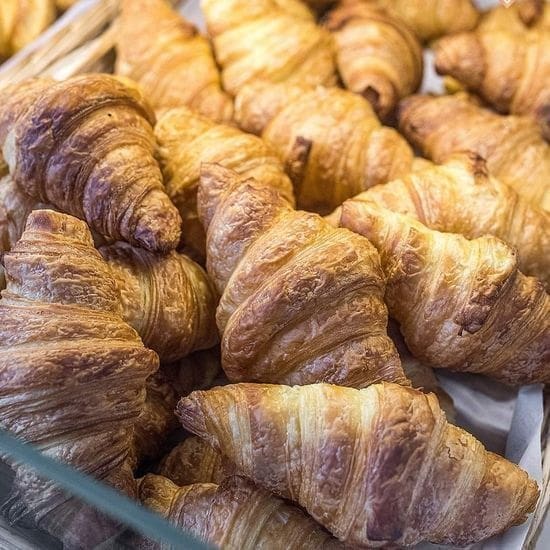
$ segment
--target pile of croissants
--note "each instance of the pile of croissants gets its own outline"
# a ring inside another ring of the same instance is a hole
[[[469,0],[201,0],[209,36],[203,36],[164,0],[121,0],[116,27],[116,74],[83,74],[61,82],[39,77],[0,89],[0,289],[0,426],[52,457],[116,488],[207,543],[225,549],[402,548],[424,541],[461,546],[482,541],[525,521],[536,505],[540,488],[520,467],[485,449],[475,437],[453,424],[452,401],[438,385],[432,368],[482,375],[511,386],[550,382],[550,4],[525,0],[481,14]],[[90,549],[121,531],[120,524],[13,460],[13,489],[1,512],[13,523],[23,518],[60,539],[66,548]],[[433,46],[437,71],[446,77],[447,95],[416,95],[423,75],[422,47]],[[38,17],[31,1],[14,2],[24,11],[16,20]],[[135,535],[132,548],[162,548],[161,544]],[[0,40],[4,34],[9,1],[0,3]]]

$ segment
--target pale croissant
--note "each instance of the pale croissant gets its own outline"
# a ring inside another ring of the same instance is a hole
[[[524,33],[527,29],[538,30],[550,29],[550,3],[545,0],[516,0],[513,4],[505,6],[501,5],[497,5],[485,14],[483,16],[477,28],[484,31],[503,30],[509,32]]]
[[[288,550],[318,550],[343,548],[334,538],[300,509],[280,499],[243,477],[237,476],[228,478],[219,485],[211,483],[200,483],[179,487],[165,477],[149,474],[139,481],[139,497],[142,503],[168,519],[177,526],[201,540],[223,550],[271,550],[277,548]],[[142,540],[137,542],[136,549],[167,550],[169,546]]]
[[[326,17],[326,26],[334,34],[336,45],[338,70],[346,88],[362,95],[370,102],[380,118],[385,119],[391,114],[399,100],[415,92],[420,84],[423,72],[422,49],[414,33],[401,20],[375,5],[361,0],[351,0],[338,4]]]
[[[220,75],[208,40],[199,34],[194,25],[186,20],[173,10],[165,0],[122,0],[120,16],[117,21],[116,43],[117,57],[115,70],[117,74],[127,76],[137,81],[143,89],[155,109],[187,106],[214,120],[222,122],[231,120],[233,107],[231,98],[221,88]]]
[[[448,96],[410,96],[401,102],[400,111],[400,128],[406,137],[427,156],[438,163],[444,162],[449,156],[466,151],[473,152],[486,159],[488,168],[490,173],[515,189],[517,193],[546,210],[550,210],[550,147],[544,140],[536,123],[528,119],[511,115],[503,116],[482,108],[466,95],[460,93]]]
[[[202,0],[201,4],[209,33],[213,40],[216,58],[222,69],[222,86],[233,95],[244,85],[252,81],[261,80],[269,82],[296,82],[314,85],[321,84],[325,85],[334,84],[336,80],[333,41],[329,32],[316,25],[312,12],[300,0],[256,0],[252,2],[245,0]]]
[[[161,115],[155,127],[155,133],[159,146],[158,153],[168,195],[177,207],[183,220],[183,241],[201,261],[205,256],[205,234],[197,215],[196,196],[200,175],[200,168],[202,163],[214,162],[235,170],[245,176],[253,177],[280,190],[283,195],[294,202],[292,184],[284,171],[283,164],[274,151],[262,140],[256,136],[245,133],[231,126],[217,124],[185,108],[170,109]]]
[[[521,469],[501,457],[486,451],[481,443],[465,431],[448,423],[434,395],[384,382],[361,390],[324,384],[292,387],[262,384],[238,384],[193,393],[178,403],[177,413],[184,427],[203,438],[234,462],[239,471],[263,487],[298,504],[343,542],[367,547],[408,546],[423,541],[464,546],[484,539],[524,521],[535,505],[538,495],[537,484]]]
[[[459,233],[470,239],[487,235],[494,235],[517,250],[520,270],[527,275],[535,276],[543,282],[547,290],[550,290],[550,214],[519,196],[512,188],[487,173],[485,161],[476,154],[456,156],[443,165],[431,165],[385,185],[376,186],[354,197],[354,201],[369,201],[393,211],[412,216],[432,229],[445,232]],[[335,212],[334,219],[338,225],[339,214]]]
[[[503,30],[501,31],[478,31],[445,37],[438,42],[435,49],[435,66],[438,73],[455,78],[467,89],[476,93],[500,112],[528,116],[536,121],[546,139],[550,141],[550,31],[516,33]]]
[[[360,387],[378,380],[389,380],[406,383],[395,348],[386,334],[387,312],[383,302],[384,280],[376,251],[368,241],[346,230],[336,229],[317,215],[294,210],[288,200],[274,188],[251,179],[242,179],[237,173],[216,165],[204,165],[198,195],[198,212],[207,233],[207,270],[222,297],[217,312],[217,322],[221,336],[222,366],[230,381],[259,381],[298,384],[326,381]]]
[[[180,238],[180,216],[165,192],[159,166],[154,157],[155,141],[152,126],[155,120],[152,110],[137,90],[108,75],[88,74],[51,85],[45,80],[39,85],[26,85],[27,93],[20,96],[15,120],[10,108],[0,108],[0,132],[8,120],[13,124],[3,144],[4,158],[17,185],[32,198],[55,206],[60,210],[84,219],[93,230],[105,237],[126,241],[154,251],[167,251],[176,247]],[[3,98],[8,91],[0,94],[0,105],[4,106]]]
[[[386,301],[391,316],[398,321],[408,347],[416,357],[434,367],[484,374],[511,385],[550,382],[550,299],[541,282],[520,272],[515,251],[495,237],[487,236],[469,240],[460,235],[431,230],[409,216],[392,212],[373,203],[351,200],[342,206],[341,225],[366,236],[380,252],[382,264],[387,277]]]
[[[156,354],[144,347],[136,332],[123,321],[116,285],[107,265],[93,246],[91,236],[84,222],[72,217],[46,210],[37,210],[30,215],[23,236],[11,252],[4,256],[7,285],[0,301],[0,373],[2,378],[0,414],[0,427],[35,446],[49,457],[64,462],[131,495],[135,487],[128,459],[133,426],[142,410],[145,396],[145,380],[159,366]],[[16,472],[15,487],[15,504],[7,514],[13,521],[22,513],[30,516],[41,527],[62,539],[68,548],[97,544],[113,535],[119,528],[112,520],[19,463],[12,465]]]
[[[246,131],[258,134],[273,147],[284,161],[287,172],[293,180],[298,207],[326,214],[339,205],[346,199],[376,184],[384,183],[407,173],[410,169],[413,159],[412,151],[404,139],[392,128],[382,126],[367,100],[354,93],[336,88],[311,87],[301,84],[281,84],[275,85],[258,84],[245,87],[236,97],[235,120]]]

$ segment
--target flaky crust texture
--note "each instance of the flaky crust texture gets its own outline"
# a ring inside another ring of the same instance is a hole
[[[207,231],[207,269],[222,297],[217,312],[217,321],[222,340],[222,366],[230,381],[259,381],[298,384],[326,381],[360,387],[378,380],[389,380],[406,383],[395,348],[386,334],[387,312],[383,302],[384,282],[376,251],[367,241],[345,230],[335,229],[317,215],[296,211],[277,190],[252,179],[243,180],[234,172],[216,165],[204,165],[198,195],[199,215]]]
[[[485,161],[479,155],[456,155],[444,165],[431,165],[385,185],[376,186],[352,198],[358,201],[370,201],[390,210],[411,216],[430,228],[439,231],[461,234],[470,239],[488,235],[497,237],[516,249],[518,254],[519,268],[524,274],[538,277],[550,291],[550,214],[522,198],[510,187],[488,174]]]
[[[107,261],[116,280],[123,307],[123,317],[140,335],[145,345],[157,352],[162,362],[176,361],[194,351],[214,346],[218,341],[218,337],[215,319],[217,300],[216,292],[203,269],[186,255],[175,252],[162,256],[132,246],[126,243],[119,242],[111,245],[101,247],[100,252]]]
[[[468,240],[461,235],[430,230],[411,217],[389,211],[372,203],[350,200],[342,206],[341,225],[366,236],[380,252],[382,264],[387,277],[386,301],[391,316],[398,321],[407,344],[413,355],[432,366],[485,374],[511,385],[550,382],[550,299],[541,282],[520,272],[515,251],[497,238],[489,236]]]
[[[394,109],[400,99],[416,91],[421,82],[423,67],[421,46],[413,32],[399,19],[374,4],[365,3],[360,0],[350,0],[340,4],[327,15],[325,24],[335,37],[337,56],[337,68],[346,88],[362,95],[370,101],[378,115],[384,120]]]
[[[375,0],[377,4],[383,7],[404,21],[417,35],[421,41],[429,41],[444,35],[473,29],[477,23],[479,14],[471,0]]]
[[[288,504],[263,489],[256,487],[251,481],[239,476],[230,477],[219,485],[211,483],[198,483],[180,488],[164,477],[148,474],[139,481],[139,496],[142,502],[158,513],[164,515],[176,525],[204,541],[223,549],[258,550],[268,550],[274,548],[286,548],[294,550],[313,550],[343,547],[329,534],[297,507]],[[145,548],[164,549],[163,545],[152,545]]]
[[[242,132],[235,127],[217,124],[185,108],[170,109],[161,115],[155,127],[155,133],[159,146],[158,152],[167,192],[179,211],[183,221],[183,241],[200,260],[205,258],[206,237],[197,214],[196,197],[202,163],[218,163],[225,167],[235,170],[244,176],[249,176],[276,188],[290,201],[294,202],[292,183],[284,171],[283,164],[274,151],[262,140],[256,136]]]
[[[275,85],[258,84],[247,86],[236,96],[235,113],[236,121],[244,130],[258,134],[275,149],[284,162],[286,170],[294,183],[296,199],[298,207],[326,215],[346,199],[374,185],[387,182],[408,172],[412,163],[413,153],[404,139],[393,129],[381,125],[368,102],[357,94],[336,88],[311,87],[299,84],[281,84]]]
[[[409,140],[427,156],[438,163],[442,163],[451,155],[466,151],[473,152],[486,159],[489,172],[515,189],[518,194],[546,210],[550,210],[550,147],[544,140],[536,124],[526,118],[509,115],[503,116],[482,108],[466,95],[461,93],[455,95],[434,97],[425,95],[410,96],[401,102],[399,122],[400,129]]]
[[[300,0],[256,0],[252,3],[247,0],[201,0],[201,6],[206,20],[208,31],[213,40],[216,58],[222,69],[223,88],[233,95],[245,84],[258,80],[273,82],[296,82],[314,85],[330,85],[336,82],[335,58],[333,39],[329,32],[317,26],[310,10]]]
[[[547,30],[518,33],[504,30],[465,33],[443,38],[438,43],[435,50],[435,67],[440,74],[453,76],[468,89],[478,94],[500,112],[529,116],[536,121],[546,139],[550,141],[550,34]]]
[[[1,396],[0,427],[34,445],[48,456],[66,463],[129,494],[133,493],[134,483],[127,461],[134,422],[141,412],[145,395],[145,379],[159,366],[156,354],[144,347],[136,332],[122,320],[116,286],[107,266],[93,247],[91,236],[85,224],[75,218],[46,210],[37,210],[30,215],[23,236],[11,252],[4,257],[7,285],[0,301],[0,389]],[[100,542],[114,533],[113,521],[99,517],[94,509],[71,498],[68,494],[24,467],[15,463],[16,477],[15,487],[24,505],[38,524],[62,539],[69,547],[77,541]]]
[[[184,427],[208,441],[235,463],[239,471],[263,487],[297,503],[343,542],[371,547],[412,545],[423,540],[438,543],[464,545],[482,540],[511,526],[523,522],[536,503],[538,492],[536,483],[514,464],[484,449],[480,442],[463,430],[447,423],[434,395],[393,384],[383,383],[360,390],[323,384],[290,387],[278,385],[237,384],[193,393],[179,402],[177,412]]]
[[[0,119],[7,116],[14,124],[3,146],[4,155],[16,184],[31,197],[85,220],[89,226],[103,236],[117,240],[123,240],[154,251],[167,251],[176,247],[179,241],[181,220],[176,209],[165,193],[159,166],[154,157],[155,143],[152,127],[155,120],[151,108],[135,87],[127,86],[113,76],[89,74],[80,76],[52,85],[44,83],[42,90],[29,86],[30,93],[21,97],[26,109],[18,108],[19,116],[15,122],[9,111],[0,108]],[[5,124],[0,120],[0,131]]]
[[[165,0],[122,0],[117,29],[117,50],[116,73],[132,78],[140,84],[155,109],[187,106],[212,119],[221,122],[231,120],[233,107],[231,98],[221,89],[220,77],[209,41],[198,33],[196,28],[171,8]]]
[[[3,0],[0,4],[0,60],[9,57],[37,38],[55,19],[55,0]]]

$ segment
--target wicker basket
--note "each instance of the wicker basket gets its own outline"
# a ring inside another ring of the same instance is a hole
[[[50,76],[59,80],[84,72],[112,72],[114,57],[113,49],[116,30],[116,17],[118,6],[118,0],[81,0],[34,42],[0,66],[0,87],[38,75]],[[544,521],[548,519],[550,504],[550,391],[544,391],[544,418],[542,436],[543,479],[540,498],[524,544],[524,550],[534,550],[543,528]],[[5,532],[5,528],[0,522],[0,549],[3,541],[14,542],[16,535]],[[183,4],[181,0],[173,0],[173,4]],[[20,548],[31,548],[27,545]]]

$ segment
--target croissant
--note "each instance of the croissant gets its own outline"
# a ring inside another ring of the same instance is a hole
[[[235,113],[236,122],[246,131],[258,134],[276,150],[284,161],[286,169],[294,183],[297,204],[301,208],[327,214],[346,199],[376,184],[383,183],[407,173],[410,169],[413,157],[412,151],[406,142],[394,129],[382,126],[366,100],[356,94],[335,88],[313,88],[296,84],[265,85],[258,84],[246,87],[236,96]]]
[[[158,353],[161,361],[174,361],[183,357],[194,351],[214,346],[219,341],[215,320],[215,312],[217,301],[216,293],[203,269],[185,255],[175,252],[162,256],[120,242],[112,245],[101,247],[100,252],[107,261],[117,282],[123,306],[123,318],[139,333],[145,345]]]
[[[477,28],[484,31],[503,30],[510,32],[522,33],[527,29],[550,29],[550,4],[545,0],[516,0],[513,4],[505,6],[499,5],[496,6],[483,16]]]
[[[74,5],[78,0],[56,0],[56,4],[58,9],[61,10],[66,10]]]
[[[205,162],[214,162],[235,170],[245,176],[250,176],[279,189],[288,200],[294,203],[292,184],[285,172],[281,161],[266,143],[256,136],[244,133],[233,127],[217,124],[184,108],[168,110],[160,117],[155,128],[155,133],[159,146],[158,154],[166,185],[167,193],[177,207],[183,220],[183,241],[198,259],[204,260],[205,250],[205,234],[197,215],[196,196],[200,175],[200,165]]]
[[[3,153],[16,184],[31,197],[50,204],[63,211],[86,220],[90,227],[101,235],[116,240],[124,240],[154,251],[169,251],[179,243],[181,218],[164,191],[160,169],[153,155],[156,146],[152,127],[155,115],[137,90],[108,75],[82,75],[54,85],[28,86],[29,95],[21,94],[17,120],[7,109],[0,109],[0,128],[4,128],[6,119],[14,123],[4,143]],[[0,93],[0,105],[4,104]]]
[[[179,527],[203,541],[222,549],[263,550],[282,548],[293,550],[312,550],[343,548],[340,544],[300,509],[274,496],[267,491],[257,487],[251,481],[239,476],[230,477],[220,484],[202,483],[179,487],[165,477],[149,474],[139,481],[139,496],[143,504],[166,517]],[[151,550],[167,548],[163,545],[141,540],[135,548]]]
[[[9,57],[27,45],[40,35],[53,21],[55,17],[55,5],[54,0],[3,0],[0,4],[0,59]]]
[[[464,546],[484,539],[522,522],[534,508],[538,494],[537,484],[520,468],[497,455],[486,451],[481,443],[462,429],[447,423],[435,396],[390,383],[382,383],[360,390],[324,384],[293,387],[263,384],[238,384],[193,393],[179,401],[177,413],[184,427],[203,438],[235,463],[240,472],[261,486],[297,503],[339,539],[347,543],[375,547],[387,545],[408,546],[423,541]]]
[[[523,273],[537,277],[543,282],[546,288],[550,291],[550,214],[523,199],[511,188],[488,174],[485,161],[476,154],[456,156],[443,165],[431,165],[385,185],[376,186],[354,197],[354,201],[373,202],[390,210],[411,216],[432,229],[445,232],[459,233],[470,239],[492,234],[517,249],[519,268]],[[338,223],[339,214],[334,217]]]
[[[368,241],[346,230],[335,229],[317,215],[296,211],[277,189],[251,179],[243,179],[235,172],[217,165],[207,164],[203,168],[198,194],[198,213],[207,233],[207,269],[221,297],[217,312],[217,323],[221,336],[222,367],[230,381],[246,380],[298,384],[328,381],[344,385],[363,386],[378,380],[389,380],[406,383],[395,348],[386,333],[387,313],[383,300],[384,280],[377,253]]]
[[[437,42],[435,53],[435,65],[438,73],[452,76],[469,90],[477,93],[500,112],[530,116],[538,123],[544,136],[550,141],[550,33],[545,31],[517,33],[509,31],[478,31],[446,37]]]
[[[36,210],[29,217],[24,234],[12,251],[4,256],[7,285],[0,301],[0,369],[1,383],[0,428],[34,445],[46,455],[70,465],[132,495],[135,488],[132,473],[127,460],[133,426],[142,409],[145,395],[145,380],[159,366],[156,354],[144,347],[136,332],[122,320],[116,285],[106,264],[94,249],[91,236],[85,224],[73,217],[46,210]],[[119,527],[95,509],[71,497],[51,482],[19,463],[11,463],[15,471],[16,504],[8,515],[12,521],[22,513],[33,518],[38,525],[62,539],[67,546],[81,548],[82,540],[91,547],[112,536]]]
[[[233,107],[231,98],[221,88],[220,76],[208,40],[199,34],[193,24],[187,21],[171,8],[165,0],[122,0],[117,29],[116,48],[117,52],[116,73],[130,77],[139,83],[155,109],[187,106],[219,122],[231,120]]]
[[[486,159],[489,172],[494,176],[512,187],[520,195],[546,210],[550,210],[550,146],[544,141],[536,124],[524,117],[502,116],[480,107],[464,94],[460,93],[450,96],[411,96],[402,101],[400,107],[400,128],[407,138],[427,156],[438,163],[444,162],[451,154],[467,151],[473,152]]]
[[[326,22],[327,28],[333,32],[336,44],[338,70],[347,89],[361,94],[369,101],[380,118],[385,119],[392,113],[399,100],[415,92],[421,83],[423,70],[422,49],[414,33],[401,21],[376,5],[356,0],[352,0],[340,4],[328,14]]]
[[[217,450],[198,437],[193,436],[186,439],[173,448],[171,452],[163,458],[158,468],[157,473],[169,479],[178,486],[183,486],[198,483],[220,483],[229,475],[233,474],[233,469]]]
[[[321,84],[325,85],[334,84],[336,80],[333,41],[329,32],[316,25],[312,12],[300,0],[256,0],[252,3],[247,0],[202,0],[201,4],[209,33],[213,40],[216,58],[222,69],[223,88],[233,95],[247,83],[256,80],[272,82],[294,82],[314,85]]]
[[[363,201],[349,200],[342,207],[341,224],[367,237],[380,252],[382,264],[387,277],[386,301],[391,316],[398,321],[408,347],[415,357],[434,367],[485,374],[510,385],[526,384],[536,382],[550,383],[550,297],[537,279],[523,275],[519,270],[515,251],[495,237],[485,236],[470,241],[459,235],[431,230],[412,218]]]

